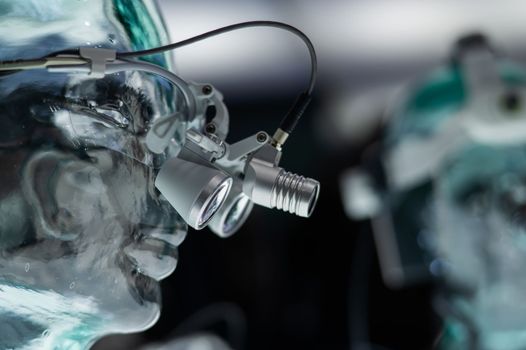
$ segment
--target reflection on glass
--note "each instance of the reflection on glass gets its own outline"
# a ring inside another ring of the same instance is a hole
[[[186,226],[168,203],[158,196],[154,186],[156,159],[147,150],[142,140],[152,120],[180,108],[181,98],[169,85],[154,77],[135,72],[115,74],[99,80],[86,77],[36,71],[0,76],[0,224],[0,348],[47,349],[85,349],[105,334],[135,332],[148,328],[158,319],[160,310],[160,291],[158,281],[173,271],[177,261],[177,247],[185,236]],[[0,0],[0,60],[40,57],[52,52],[80,46],[93,46],[129,50],[157,46],[168,41],[162,23],[153,1],[111,1],[97,0],[65,1]],[[146,59],[165,66],[169,65],[169,56],[160,55]],[[182,121],[174,141],[180,140],[186,121]],[[162,158],[178,149],[176,141]]]

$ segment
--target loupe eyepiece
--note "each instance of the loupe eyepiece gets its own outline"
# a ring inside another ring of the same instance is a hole
[[[155,181],[155,186],[174,208],[190,226],[198,230],[204,228],[222,206],[228,195],[233,181],[231,177],[218,169],[205,166],[179,158],[175,157],[166,161],[159,172]]]
[[[214,233],[220,237],[225,238],[229,237],[239,230],[248,218],[252,210],[254,203],[242,192],[241,183],[236,181],[223,205],[209,223],[209,227]]]

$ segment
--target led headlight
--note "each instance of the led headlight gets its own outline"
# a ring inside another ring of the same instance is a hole
[[[277,166],[281,155],[281,152],[268,144],[253,156],[250,162],[246,165],[243,186],[243,190],[256,204],[270,208],[275,208],[304,217],[310,217],[315,207],[319,194],[319,189],[320,185],[318,181],[285,171],[283,168]]]
[[[319,193],[319,182],[310,178],[306,178],[302,176],[288,172],[279,167],[273,167],[256,162],[253,162],[248,168],[244,187],[246,192],[248,193],[255,203],[270,208],[275,208],[304,217],[310,217],[315,207]]]

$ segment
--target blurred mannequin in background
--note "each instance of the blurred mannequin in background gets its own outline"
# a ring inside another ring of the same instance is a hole
[[[439,288],[435,302],[436,311],[443,317],[443,332],[435,347],[442,349],[524,349],[526,345],[526,311],[522,303],[526,290],[526,280],[521,272],[526,264],[525,232],[526,228],[526,112],[524,105],[526,94],[526,69],[498,58],[484,36],[476,34],[461,39],[455,49],[450,64],[436,71],[412,88],[386,111],[385,136],[374,152],[370,152],[361,169],[353,169],[343,177],[344,202],[349,215],[356,219],[371,219],[384,280],[393,287],[406,286],[429,279],[438,281]]]

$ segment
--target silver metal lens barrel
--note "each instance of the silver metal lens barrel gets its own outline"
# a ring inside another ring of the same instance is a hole
[[[235,181],[229,194],[223,205],[214,216],[210,222],[208,227],[216,234],[221,237],[225,238],[230,236],[237,232],[247,219],[252,210],[254,203],[242,192],[241,183]]]
[[[232,185],[232,178],[220,170],[175,157],[168,160],[164,163],[157,176],[155,182],[155,186],[187,223],[192,227],[199,230],[205,227],[222,205],[227,197]]]
[[[246,167],[243,190],[255,203],[270,208],[275,208],[304,217],[310,217],[315,207],[318,198],[320,185],[318,181],[288,172],[281,168],[272,166],[268,163],[264,162],[253,161]]]

